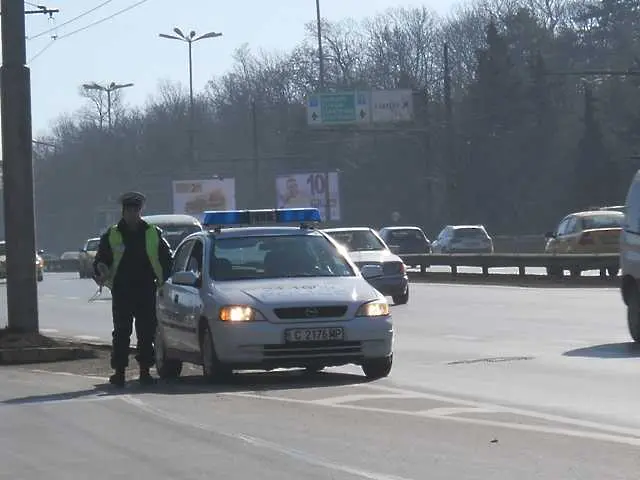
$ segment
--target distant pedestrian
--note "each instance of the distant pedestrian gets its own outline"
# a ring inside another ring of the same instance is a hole
[[[121,195],[122,217],[118,223],[112,226],[101,236],[98,250],[94,262],[94,279],[100,286],[104,285],[111,289],[113,322],[111,366],[116,372],[108,379],[112,385],[125,386],[125,371],[128,366],[129,352],[134,317],[138,348],[136,358],[139,365],[139,379],[142,384],[152,384],[156,380],[149,374],[155,360],[154,342],[157,323],[156,314],[156,289],[169,278],[172,260],[170,247],[158,228],[145,222],[140,216],[145,202],[145,196],[138,192],[129,192]]]

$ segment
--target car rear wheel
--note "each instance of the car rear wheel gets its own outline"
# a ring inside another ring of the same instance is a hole
[[[388,357],[381,358],[365,361],[362,365],[362,369],[366,377],[370,380],[374,380],[386,377],[389,375],[392,368],[393,358],[393,354]]]
[[[408,303],[409,297],[409,289],[408,286],[404,294],[393,296],[392,297],[394,304],[398,305],[402,305]]]
[[[182,361],[170,358],[167,355],[165,339],[160,325],[158,325],[155,338],[155,357],[156,369],[160,378],[164,380],[179,378],[183,365]]]
[[[212,335],[209,326],[206,325],[202,333],[201,344],[201,348],[203,375],[207,381],[212,383],[222,381],[229,378],[232,374],[232,370],[221,363],[218,358],[216,353]]]
[[[638,291],[636,286],[634,285],[632,290],[629,291],[627,301],[627,317],[628,329],[631,337],[636,343],[640,343],[640,294]]]

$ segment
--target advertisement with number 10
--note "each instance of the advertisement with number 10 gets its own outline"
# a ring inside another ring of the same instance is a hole
[[[321,214],[323,221],[327,220],[325,205],[326,205],[326,178],[324,173],[307,173],[303,174],[280,175],[276,177],[277,208],[298,208],[313,207],[318,208]],[[337,172],[330,172],[328,176],[329,183],[330,221],[340,221],[339,185]]]

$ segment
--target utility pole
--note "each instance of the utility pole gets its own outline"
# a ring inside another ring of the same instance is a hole
[[[455,190],[454,185],[457,171],[455,163],[456,159],[454,147],[453,122],[453,113],[451,83],[450,58],[449,44],[445,42],[443,51],[444,61],[444,92],[445,114],[445,163],[443,171],[445,178],[445,204],[449,208],[448,216],[456,217],[457,213],[457,198],[455,198]]]
[[[253,156],[254,170],[254,200],[255,208],[260,208],[261,194],[260,171],[259,148],[256,101],[253,97],[251,100],[251,113],[252,135]]]
[[[107,106],[108,126],[110,131],[112,127],[112,93],[117,90],[130,87],[134,85],[133,83],[121,84],[117,84],[113,82],[106,86],[101,85],[95,82],[90,83],[92,84],[83,84],[82,87],[86,90],[97,90],[105,92],[107,96]]]
[[[185,35],[180,28],[175,27],[173,30],[176,35],[168,34],[159,34],[159,37],[169,39],[182,41],[188,43],[188,58],[189,80],[189,119],[189,157],[192,167],[195,163],[195,149],[194,132],[195,128],[194,107],[193,76],[192,44],[197,41],[209,38],[216,38],[222,36],[222,33],[216,32],[210,32],[196,37],[196,32],[192,30],[189,35]]]
[[[322,27],[320,7],[320,0],[316,0],[316,10],[317,32],[318,51],[319,69],[319,81],[320,91],[324,93],[325,87],[325,81],[324,60],[322,40]],[[331,221],[331,198],[329,184],[330,186],[329,177],[329,158],[325,153],[325,169],[324,176],[326,221]]]
[[[1,97],[2,160],[3,184],[7,273],[7,295],[8,325],[10,329],[27,332],[39,332],[37,281],[34,262],[36,252],[35,235],[34,187],[33,182],[30,72],[26,64],[25,25],[25,5],[23,0],[0,0],[1,20],[2,65],[0,69]]]

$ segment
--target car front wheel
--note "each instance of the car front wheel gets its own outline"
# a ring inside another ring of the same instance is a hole
[[[362,365],[362,369],[367,379],[371,380],[375,380],[386,377],[389,375],[392,368],[393,359],[393,355],[388,356],[390,357],[379,358],[365,361]]]
[[[230,377],[233,371],[220,362],[215,351],[212,334],[207,324],[202,333],[201,348],[203,375],[207,381],[212,383],[222,381]]]

